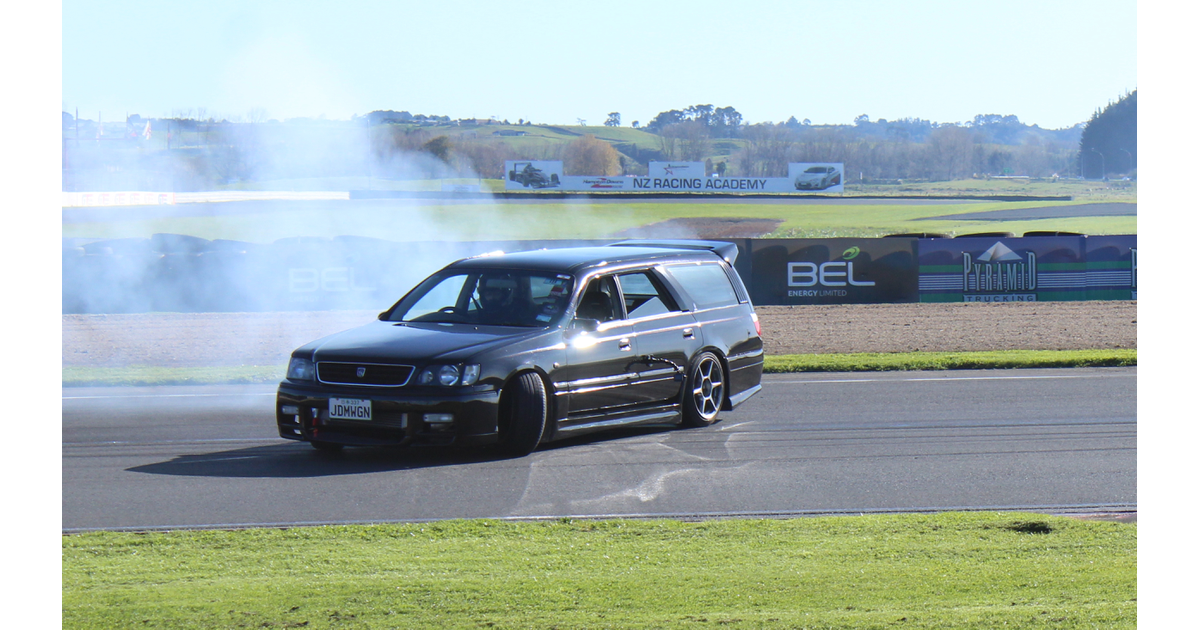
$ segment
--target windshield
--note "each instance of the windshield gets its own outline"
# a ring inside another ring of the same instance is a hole
[[[504,326],[543,327],[556,322],[566,309],[573,285],[573,278],[568,275],[558,275],[516,270],[451,270],[440,272],[422,282],[392,310],[388,321],[447,323],[461,323]]]
[[[808,173],[822,173],[822,174],[827,172],[827,167],[817,166],[819,167],[811,167],[803,172]]]

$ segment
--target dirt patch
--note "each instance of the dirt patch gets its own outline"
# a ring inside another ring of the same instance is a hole
[[[1048,350],[1137,348],[1136,302],[1091,301],[989,304],[889,304],[826,306],[757,306],[767,354],[935,351],[966,351],[1024,349]],[[325,312],[62,315],[62,360],[64,366],[118,367],[131,365],[193,367],[285,364],[294,348],[323,336],[369,322],[376,317],[376,311],[329,311]]]
[[[786,354],[876,352],[1026,350],[1067,350],[1137,348],[1137,302],[1087,301],[1080,302],[908,304],[879,304],[823,306],[757,306],[763,331],[765,349],[768,354]]]
[[[759,238],[773,232],[784,221],[772,219],[719,218],[677,218],[629,229],[613,234],[613,238],[681,238],[704,239]]]

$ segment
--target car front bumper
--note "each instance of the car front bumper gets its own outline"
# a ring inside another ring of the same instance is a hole
[[[276,418],[279,437],[294,440],[364,446],[420,444],[441,445],[483,445],[496,442],[499,402],[499,391],[480,387],[448,392],[431,392],[365,391],[355,388],[334,388],[317,384],[307,385],[286,381],[277,388]],[[370,399],[372,408],[372,420],[329,419],[329,398]],[[453,416],[450,422],[430,422],[426,417],[432,414]]]

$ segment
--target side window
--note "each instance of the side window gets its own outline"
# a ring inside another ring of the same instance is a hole
[[[687,265],[677,265],[665,267],[670,274],[695,302],[698,310],[738,304],[739,299],[723,267],[718,263],[702,263]]]
[[[593,319],[604,322],[622,318],[623,314],[616,285],[612,276],[605,276],[591,280],[581,296],[575,317],[581,319]]]
[[[650,316],[680,310],[668,293],[660,287],[647,271],[617,275],[617,280],[624,299],[625,308],[630,319]]]

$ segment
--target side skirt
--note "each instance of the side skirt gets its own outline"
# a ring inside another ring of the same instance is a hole
[[[731,409],[739,405],[761,390],[762,388],[761,384],[760,384],[729,397],[729,402]]]
[[[612,413],[587,417],[570,418],[572,424],[564,426],[560,425],[556,433],[556,437],[562,437],[573,436],[588,432],[612,428],[645,424],[678,423],[681,419],[680,407],[677,403],[664,406],[624,413],[619,417],[613,417]]]

